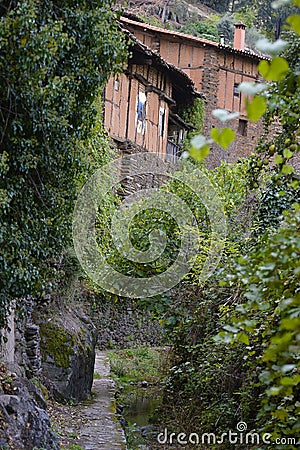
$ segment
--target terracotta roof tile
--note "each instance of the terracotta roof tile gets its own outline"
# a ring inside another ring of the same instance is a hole
[[[175,37],[184,40],[186,40],[206,46],[207,45],[212,46],[218,48],[227,52],[239,54],[239,55],[256,59],[260,60],[263,59],[271,59],[267,55],[248,49],[242,50],[236,49],[228,45],[224,45],[213,41],[202,38],[197,37],[176,31],[157,27],[143,22],[138,22],[127,18],[123,16],[120,19],[121,23],[135,26],[145,30],[150,30],[161,34]]]

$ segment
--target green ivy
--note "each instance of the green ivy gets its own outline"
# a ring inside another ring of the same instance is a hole
[[[1,142],[0,169],[0,205],[1,227],[0,233],[1,251],[0,257],[1,275],[0,328],[4,325],[10,299],[15,298],[21,300],[23,296],[32,295],[42,297],[53,288],[60,275],[60,260],[64,249],[70,245],[72,208],[79,188],[91,169],[91,157],[85,147],[97,119],[97,99],[111,72],[121,70],[126,57],[124,38],[119,31],[111,1],[86,1],[78,2],[71,0],[64,2],[27,0],[6,2],[1,5],[0,38],[0,71],[1,75],[0,92],[0,138]],[[101,155],[106,151],[101,142],[93,156],[99,165],[103,159]]]
[[[224,330],[218,337],[226,341],[236,340],[247,345],[249,367],[253,368],[260,366],[259,380],[264,389],[261,395],[262,405],[262,410],[258,415],[258,424],[266,431],[271,433],[274,438],[282,436],[296,436],[296,430],[299,425],[299,416],[300,408],[298,403],[300,378],[299,374],[300,364],[299,356],[300,298],[299,294],[300,274],[300,205],[295,210],[287,214],[283,223],[276,233],[266,233],[261,242],[250,255],[244,256],[238,260],[234,271],[230,275],[230,283],[239,283],[243,300],[231,313],[231,325],[224,326]],[[282,446],[277,448],[295,448]]]
[[[220,39],[217,26],[210,20],[205,21],[201,20],[191,23],[189,23],[181,27],[179,31],[186,34],[190,34],[190,35],[207,39],[217,42],[219,42]]]
[[[189,132],[183,145],[186,150],[190,150],[190,145],[189,143],[193,137],[199,135],[202,131],[204,120],[205,115],[204,108],[204,101],[200,98],[196,98],[191,106],[187,109],[182,112],[182,118],[193,127],[193,130]]]

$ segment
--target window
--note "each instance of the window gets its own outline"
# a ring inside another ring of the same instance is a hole
[[[234,83],[234,96],[235,96],[239,97],[239,93],[238,86],[239,88],[239,83]]]
[[[144,134],[145,130],[146,108],[146,95],[144,92],[140,92],[138,96],[137,103],[136,127],[137,132],[140,133]]]
[[[164,137],[165,125],[166,113],[165,108],[161,107],[160,106],[159,113],[159,124],[160,136]]]
[[[150,46],[151,50],[153,50],[155,52],[159,53],[160,51],[160,39],[157,37],[155,36],[151,38],[151,42]]]
[[[247,136],[247,128],[248,124],[247,120],[243,119],[239,119],[238,131],[238,135],[239,134],[243,136]]]
[[[117,77],[114,82],[114,89],[117,91],[119,91],[119,84],[120,86],[119,78]]]

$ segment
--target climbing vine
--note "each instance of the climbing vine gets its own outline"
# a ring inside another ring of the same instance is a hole
[[[4,324],[11,298],[19,299],[30,294],[42,298],[51,290],[60,273],[60,263],[63,249],[70,245],[71,217],[74,200],[80,184],[90,169],[93,157],[100,163],[105,152],[101,142],[93,155],[86,151],[85,145],[90,136],[97,116],[96,99],[101,93],[101,89],[111,72],[121,70],[126,56],[125,44],[116,22],[116,13],[112,11],[110,0],[77,2],[69,0],[62,5],[57,1],[36,2],[32,0],[1,2],[0,41],[1,54],[0,59],[0,139],[1,143],[0,176],[1,256],[0,329]]]
[[[192,105],[188,108],[183,111],[182,116],[185,121],[193,127],[192,131],[189,131],[183,144],[183,147],[188,151],[190,147],[190,142],[193,137],[198,135],[202,132],[204,121],[205,112],[204,111],[204,101],[200,98],[195,98]]]

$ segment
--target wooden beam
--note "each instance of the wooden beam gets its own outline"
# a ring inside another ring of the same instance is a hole
[[[132,76],[143,84],[146,88],[146,92],[153,92],[157,93],[160,97],[160,98],[164,100],[168,103],[174,105],[176,104],[176,101],[163,92],[162,90],[152,85],[146,78],[139,74],[134,74],[133,72]]]

